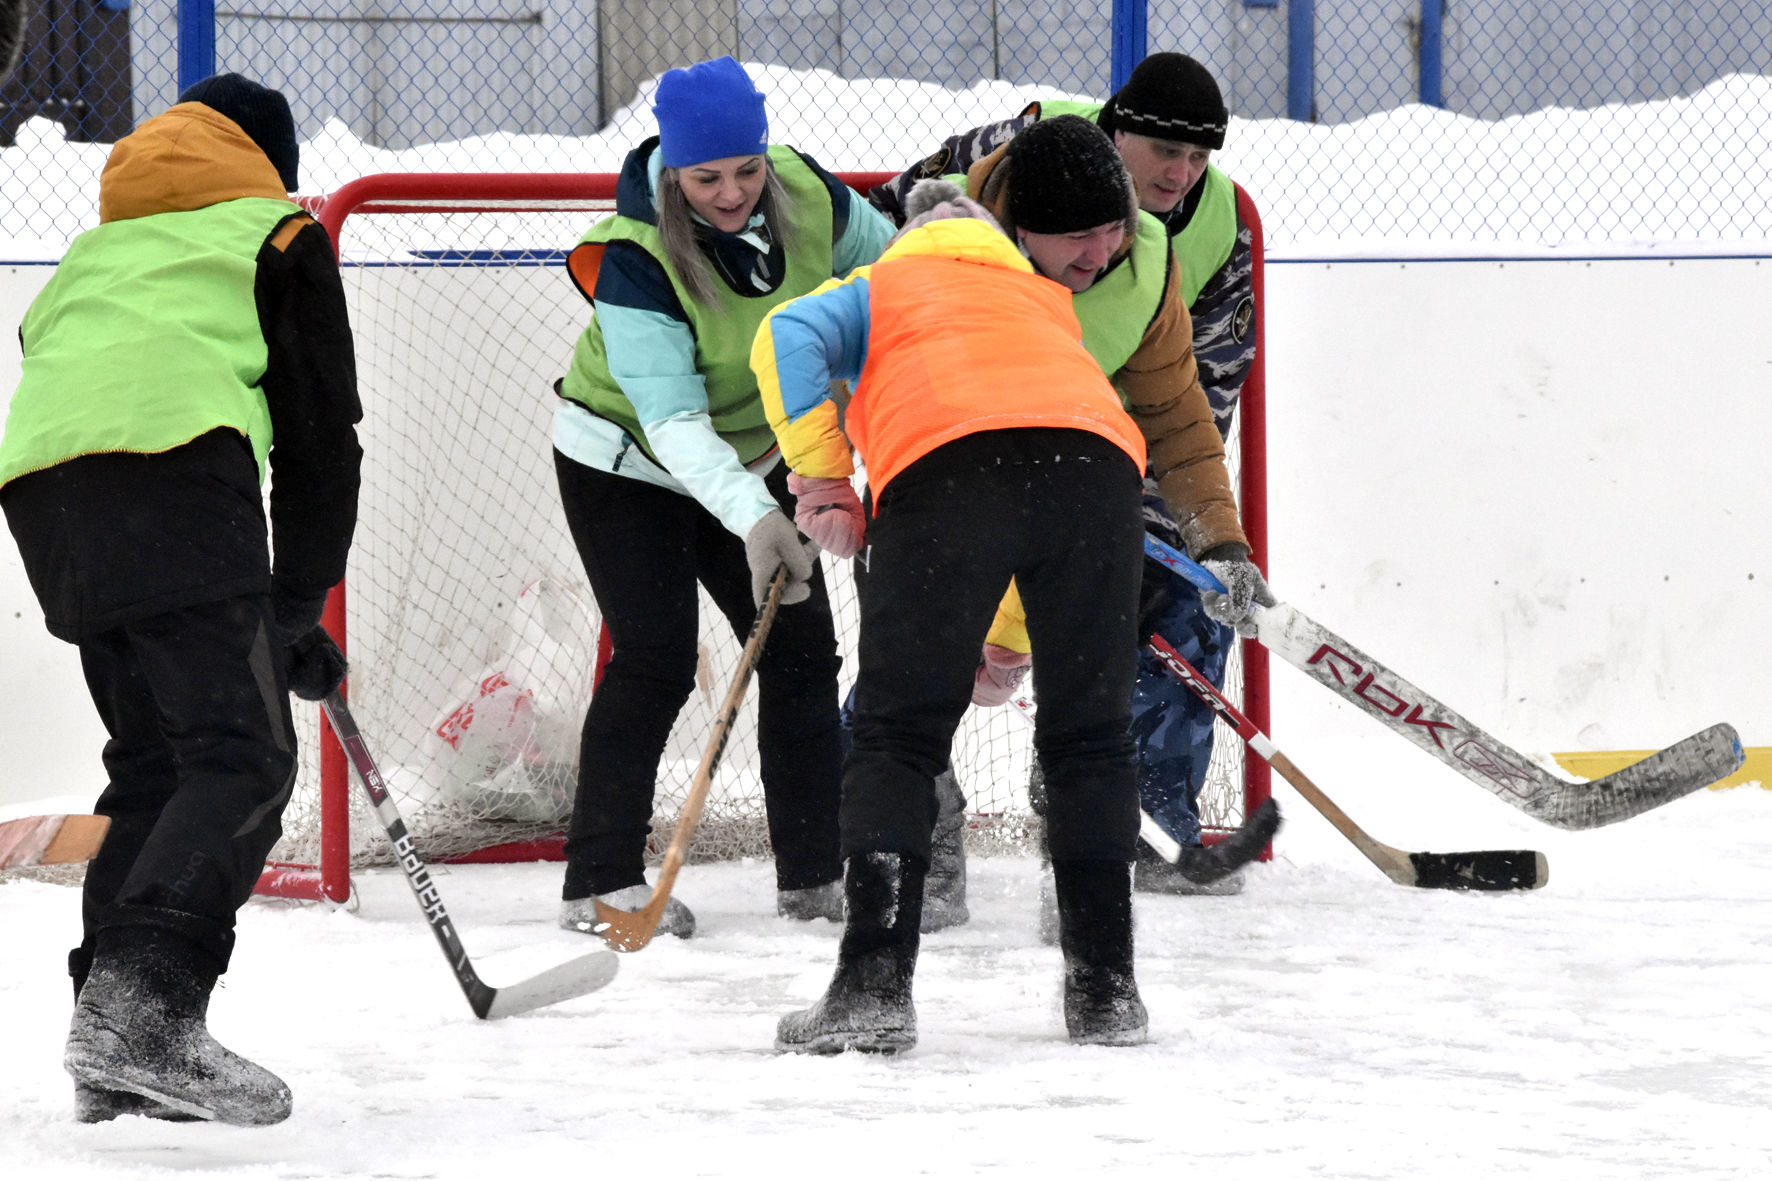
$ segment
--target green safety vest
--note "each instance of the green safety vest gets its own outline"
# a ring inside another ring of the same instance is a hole
[[[1208,164],[1201,198],[1188,225],[1171,239],[1172,248],[1182,269],[1180,281],[1184,302],[1191,308],[1204,286],[1224,265],[1231,255],[1237,235],[1235,184],[1215,166]],[[1063,100],[1041,100],[1041,118],[1067,114],[1077,115],[1095,122],[1103,105]]]
[[[833,263],[832,238],[834,213],[828,189],[821,178],[789,147],[771,146],[767,153],[793,205],[795,224],[784,279],[774,292],[743,297],[722,283],[713,307],[695,300],[669,265],[657,226],[618,214],[596,223],[580,244],[628,241],[638,245],[659,262],[687,315],[695,341],[695,367],[704,380],[712,426],[747,465],[776,446],[749,363],[752,345],[762,321],[772,308],[810,291],[831,277]],[[575,347],[572,363],[561,385],[561,393],[621,427],[652,455],[633,405],[610,374],[605,343],[595,316]]]
[[[1140,212],[1138,233],[1133,241],[1129,257],[1086,290],[1073,296],[1073,308],[1081,324],[1083,346],[1112,379],[1136,351],[1158,310],[1166,288],[1169,242],[1164,225],[1150,214]]]
[[[258,253],[275,227],[300,208],[282,199],[246,197],[194,210],[162,213],[101,224],[73,241],[50,281],[28,308],[21,329],[25,357],[0,442],[0,484],[82,455],[107,452],[160,453],[224,426],[248,438],[263,477],[272,439],[270,413],[260,383],[269,361],[254,295]]]

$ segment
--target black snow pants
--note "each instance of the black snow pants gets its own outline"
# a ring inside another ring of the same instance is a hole
[[[581,736],[579,781],[565,848],[564,900],[580,899],[644,882],[644,855],[659,764],[677,716],[694,688],[699,636],[699,581],[742,641],[757,616],[744,544],[691,496],[582,465],[556,452],[555,459],[565,513],[597,602],[613,638],[613,651],[588,709]],[[757,667],[759,761],[778,889],[801,889],[838,879],[837,810],[841,763],[837,684],[839,658],[823,571],[815,567],[809,599],[779,608]],[[765,479],[771,493],[790,516],[794,512],[782,464]]]
[[[84,938],[69,963],[77,984],[85,975],[100,927],[153,926],[169,929],[204,951],[214,971],[225,971],[232,951],[236,911],[249,897],[272,847],[281,835],[281,817],[296,778],[296,742],[282,654],[274,644],[269,596],[250,595],[187,607],[136,621],[85,638],[79,645],[85,679],[109,737],[102,756],[110,780],[94,809],[112,822],[102,847],[86,871],[83,902]]]
[[[1128,454],[1094,433],[1055,428],[1025,428],[972,434],[940,447],[893,477],[875,506],[858,575],[861,630],[852,748],[844,771],[841,823],[843,855],[895,851],[928,861],[936,806],[932,780],[947,764],[952,736],[969,703],[975,669],[997,606],[1013,576],[1026,611],[1039,705],[1034,743],[1049,789],[1048,830],[1054,859],[1132,860],[1139,823],[1128,705],[1135,670],[1137,601],[1142,565],[1141,474]]]

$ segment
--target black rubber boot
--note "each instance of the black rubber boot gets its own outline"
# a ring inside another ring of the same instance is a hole
[[[107,1122],[124,1115],[134,1115],[173,1122],[194,1121],[197,1117],[132,1092],[105,1089],[77,1082],[75,1086],[75,1113],[77,1121],[83,1123]],[[86,946],[72,950],[69,957],[69,971],[76,1003],[91,969],[92,953]]]
[[[120,1106],[90,1094],[83,1104],[81,1092],[123,1092],[190,1117],[248,1126],[274,1124],[287,1118],[293,1105],[289,1088],[273,1074],[221,1046],[206,1031],[207,1004],[220,971],[196,944],[160,927],[109,927],[101,932],[91,971],[79,991],[63,1062],[76,1084],[77,1117],[88,1123],[112,1117],[104,1111]],[[149,1114],[138,1105],[126,1103],[112,1114]]]
[[[921,933],[930,933],[966,923],[970,919],[966,900],[966,855],[963,840],[965,828],[965,798],[951,765],[934,780],[938,809],[932,836],[930,867],[925,880]]]
[[[786,1015],[779,1022],[775,1046],[778,1051],[832,1054],[848,1050],[889,1054],[912,1049],[917,1039],[912,984],[918,945],[925,867],[917,860],[894,852],[852,855],[845,863],[846,916],[836,972],[824,995],[812,1007]]]
[[[1060,923],[1060,941],[1065,963],[1064,1012],[1069,1040],[1079,1044],[1122,1046],[1142,1044],[1147,1038],[1148,1018],[1134,979],[1130,864],[1122,861],[1055,859],[1053,864]]]

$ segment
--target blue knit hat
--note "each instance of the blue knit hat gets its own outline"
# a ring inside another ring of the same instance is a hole
[[[653,109],[659,125],[661,161],[668,168],[686,167],[712,160],[763,153],[768,145],[768,128],[764,97],[755,87],[741,65],[729,55],[684,68],[670,70],[659,80]]]

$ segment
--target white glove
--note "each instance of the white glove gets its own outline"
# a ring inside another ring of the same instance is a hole
[[[1219,556],[1207,556],[1199,563],[1225,586],[1226,592],[1201,591],[1202,608],[1209,617],[1221,623],[1233,626],[1243,635],[1255,635],[1255,626],[1248,618],[1254,603],[1272,607],[1277,601],[1269,589],[1260,571],[1248,557],[1246,548],[1236,543],[1226,543],[1208,552]]]
[[[783,605],[800,602],[810,596],[809,580],[815,568],[812,543],[803,541],[791,521],[778,509],[772,509],[754,524],[745,538],[745,556],[750,567],[754,600],[759,607],[766,601],[771,583],[779,566],[787,567],[788,577],[781,599]]]

